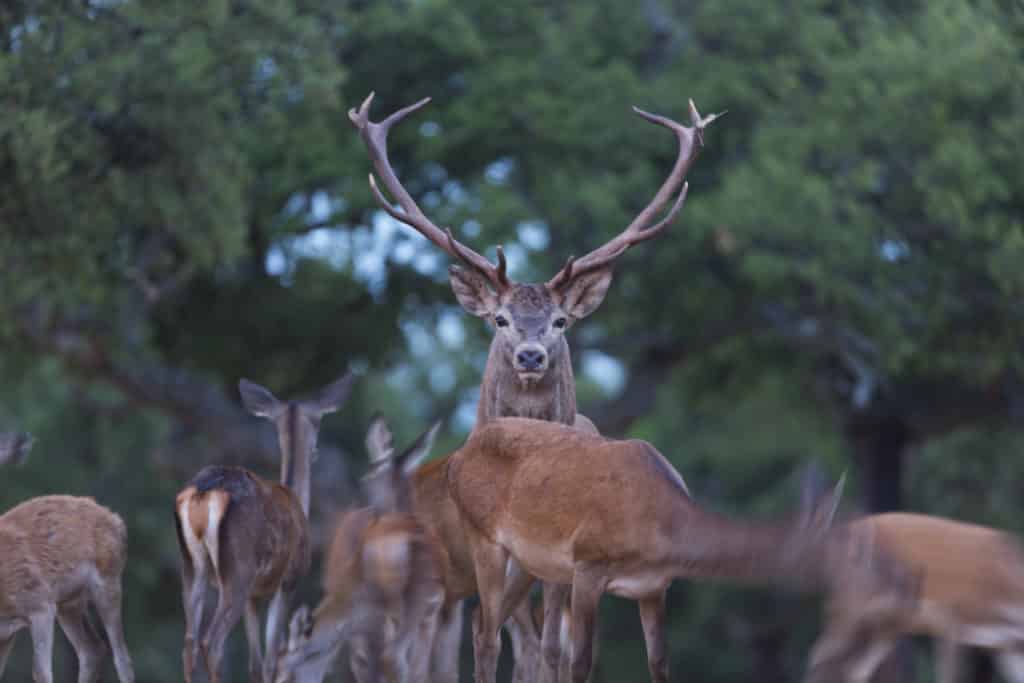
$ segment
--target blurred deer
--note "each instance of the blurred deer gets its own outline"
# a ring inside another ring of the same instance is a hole
[[[249,680],[272,682],[279,643],[286,626],[292,593],[298,579],[308,571],[310,560],[308,521],[311,470],[322,415],[338,410],[349,394],[353,376],[349,372],[310,399],[283,402],[268,390],[243,378],[238,386],[247,411],[275,423],[282,455],[280,483],[264,480],[245,468],[209,466],[200,471],[177,496],[175,513],[182,564],[183,594],[186,623],[183,662],[186,682],[190,683],[201,651],[211,683],[220,683],[220,664],[227,636],[244,614],[249,653]],[[210,624],[203,630],[203,612],[206,587],[213,580],[220,596]],[[267,659],[263,661],[259,643],[260,602],[271,597],[265,632]]]
[[[364,141],[377,174],[400,208],[393,207],[370,174],[370,186],[380,206],[395,219],[410,226],[461,264],[449,267],[450,285],[465,311],[491,321],[495,331],[482,380],[476,427],[505,416],[527,417],[574,425],[595,434],[598,430],[588,418],[578,414],[571,358],[565,333],[575,322],[591,314],[601,304],[610,285],[615,261],[633,245],[660,236],[680,211],[687,195],[686,175],[702,148],[704,130],[718,115],[701,117],[692,101],[688,104],[692,127],[685,127],[670,119],[633,108],[641,118],[671,130],[678,142],[678,157],[668,177],[653,198],[622,233],[580,259],[570,257],[560,271],[544,284],[516,283],[508,277],[502,247],[497,248],[497,265],[455,239],[451,231],[438,227],[423,212],[399,180],[388,159],[387,139],[390,128],[427,104],[429,97],[392,114],[378,124],[369,120],[372,92],[357,110],[350,110],[349,116]],[[417,511],[424,524],[432,525],[453,556],[464,546],[454,510],[447,501],[441,465],[424,472],[415,485],[425,491],[419,498],[428,507]],[[564,587],[546,589],[545,604],[552,618],[543,635],[546,676],[554,678],[558,660],[558,617],[568,593]],[[528,604],[524,604],[513,613],[515,627],[510,629],[517,661],[536,656],[537,640]],[[443,618],[440,648],[457,648],[462,612],[458,607]],[[516,665],[516,681],[533,681],[534,661],[526,662],[528,674]],[[463,588],[467,596],[475,593],[468,557],[459,563],[470,576]],[[519,567],[509,566],[510,575],[517,576]],[[674,197],[668,212],[656,219]],[[446,670],[456,663],[449,657]]]
[[[0,433],[0,465],[9,464],[19,464],[24,462],[34,443],[34,438],[29,433],[15,432],[10,432],[6,433]]]
[[[825,630],[811,651],[806,683],[866,682],[903,635],[928,635],[937,639],[938,680],[944,683],[957,681],[962,645],[997,650],[997,663],[1007,681],[1024,683],[1024,551],[1016,538],[998,530],[941,518],[909,513],[887,513],[865,517],[836,529],[827,545],[825,561],[832,584],[827,605]]]
[[[824,540],[840,498],[842,484],[804,509],[798,521],[784,526],[735,521],[698,506],[686,491],[678,474],[658,451],[646,442],[609,440],[549,422],[504,417],[474,431],[463,447],[451,456],[448,468],[449,487],[465,523],[481,600],[480,620],[474,634],[477,683],[494,682],[500,646],[499,627],[522,595],[506,588],[506,564],[512,556],[529,574],[547,582],[571,585],[571,681],[583,683],[590,672],[599,598],[606,592],[638,601],[651,679],[661,683],[668,681],[665,635],[665,590],[675,578],[710,578],[748,582],[790,582],[819,556],[814,551]]]
[[[70,641],[78,659],[78,683],[94,683],[98,678],[107,647],[89,622],[88,607],[90,603],[96,608],[112,648],[117,675],[121,683],[133,683],[133,667],[123,633],[121,610],[121,577],[126,561],[127,528],[119,516],[89,498],[53,495],[29,499],[0,516],[0,678],[19,630],[28,626],[33,644],[33,678],[36,683],[52,683],[52,656],[54,621],[58,621]]]
[[[346,640],[350,644],[352,672],[359,683],[372,683],[378,680],[401,681],[429,681],[433,639],[444,598],[445,552],[439,544],[412,516],[412,493],[407,474],[429,455],[439,424],[435,424],[402,453],[395,455],[390,429],[381,417],[375,417],[366,436],[372,466],[362,483],[370,506],[341,514],[326,558],[323,580],[324,596],[310,619],[303,607],[293,617],[287,650],[278,667],[277,683],[320,683]]]

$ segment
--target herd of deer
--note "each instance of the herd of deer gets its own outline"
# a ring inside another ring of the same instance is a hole
[[[212,466],[202,469],[176,497],[174,514],[181,552],[185,630],[182,665],[188,683],[202,660],[210,683],[218,683],[226,638],[243,615],[249,648],[249,680],[264,683],[321,682],[344,648],[356,681],[456,681],[464,599],[480,596],[472,621],[476,681],[494,681],[504,626],[514,649],[514,681],[586,681],[592,668],[599,599],[606,592],[638,601],[652,681],[668,681],[664,593],[673,578],[712,578],[809,588],[827,594],[826,629],[811,651],[807,681],[867,681],[900,636],[922,632],[941,640],[937,660],[942,682],[953,682],[962,645],[992,648],[1007,679],[1024,683],[1024,554],[1014,537],[992,529],[917,514],[883,514],[835,522],[843,481],[830,491],[806,476],[801,513],[788,525],[732,520],[699,506],[672,465],[646,441],[607,439],[578,411],[566,329],[598,308],[611,284],[613,262],[634,244],[659,236],[679,212],[687,195],[686,175],[703,145],[704,130],[717,116],[701,117],[690,102],[690,127],[637,109],[640,116],[673,132],[679,148],[675,166],[651,202],[621,234],[581,259],[572,258],[544,285],[510,281],[501,248],[494,264],[430,221],[398,180],[387,157],[388,130],[428,102],[420,101],[375,124],[368,118],[372,95],[348,114],[365,143],[376,172],[400,208],[393,207],[370,174],[370,185],[383,210],[428,238],[462,265],[450,267],[450,284],[464,309],[491,322],[495,331],[482,381],[476,426],[455,454],[426,463],[438,424],[399,454],[384,419],[375,417],[365,438],[371,466],[362,483],[366,506],[341,514],[326,552],[320,605],[289,612],[295,583],[310,569],[310,480],[321,418],[344,404],[353,380],[348,373],[308,400],[279,401],[269,390],[243,379],[238,387],[246,410],[275,424],[281,452],[280,483],[268,481],[243,468]],[[121,625],[121,574],[126,562],[126,526],[116,514],[83,497],[45,496],[24,502],[0,517],[0,676],[18,630],[31,629],[34,681],[49,683],[55,618],[78,654],[79,683],[96,681],[106,646],[87,616],[91,603],[103,622],[121,683],[135,680]],[[33,442],[27,434],[0,434],[0,464],[23,460]],[[208,623],[204,623],[204,598],[211,583],[220,597]],[[542,582],[542,611],[531,607],[530,587]],[[260,606],[269,598],[264,636],[260,639]]]

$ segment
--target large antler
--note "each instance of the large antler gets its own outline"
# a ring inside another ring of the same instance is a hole
[[[579,259],[570,257],[561,271],[546,284],[549,289],[557,289],[567,284],[580,275],[605,266],[613,261],[633,245],[657,236],[672,222],[682,207],[687,195],[688,184],[683,181],[704,143],[703,136],[704,128],[726,112],[700,117],[692,98],[689,102],[689,111],[692,127],[686,127],[668,118],[650,113],[636,107],[632,109],[641,117],[651,122],[668,128],[674,132],[679,144],[677,160],[669,176],[651,201],[637,216],[623,232],[602,246]],[[670,210],[660,221],[651,225],[653,219],[678,190],[678,195]]]
[[[483,274],[498,292],[503,291],[511,285],[506,274],[506,260],[501,246],[497,248],[498,264],[494,264],[480,254],[462,244],[454,238],[450,229],[443,230],[428,219],[398,179],[389,162],[387,152],[387,136],[391,127],[430,102],[429,97],[397,111],[377,124],[369,120],[369,111],[374,95],[372,91],[358,109],[350,109],[349,118],[358,130],[368,149],[372,162],[384,185],[401,207],[402,211],[395,209],[381,191],[373,174],[369,176],[370,186],[380,206],[395,219],[415,229],[450,255]]]

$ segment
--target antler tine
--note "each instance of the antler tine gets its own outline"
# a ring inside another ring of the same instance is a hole
[[[396,199],[401,211],[395,208],[378,186],[374,175],[370,173],[369,180],[371,190],[380,206],[393,218],[413,228],[451,256],[460,260],[485,276],[497,290],[502,291],[510,285],[505,272],[503,256],[499,253],[499,263],[496,267],[485,257],[455,240],[449,231],[442,230],[427,217],[398,179],[389,161],[387,151],[387,138],[390,128],[430,102],[429,97],[396,111],[378,123],[371,122],[369,112],[374,96],[372,91],[357,109],[349,109],[348,116],[358,130],[368,150],[373,166],[388,192]]]
[[[633,107],[635,113],[646,120],[669,129],[675,134],[679,145],[677,160],[670,174],[650,202],[636,217],[623,232],[605,244],[579,259],[570,259],[559,273],[546,284],[550,288],[555,289],[563,286],[582,274],[608,265],[635,244],[654,238],[663,232],[677,216],[687,196],[688,186],[684,179],[704,144],[704,128],[726,112],[701,117],[692,99],[689,103],[690,128],[667,117],[655,114]],[[652,224],[654,218],[675,194],[676,199],[669,211],[660,221]]]

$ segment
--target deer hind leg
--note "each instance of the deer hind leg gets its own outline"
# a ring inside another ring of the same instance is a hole
[[[1024,650],[1020,649],[1006,650],[999,653],[996,659],[998,668],[1004,679],[1010,683],[1024,683]]]
[[[199,659],[199,647],[202,637],[202,625],[208,577],[205,549],[192,533],[181,525],[188,521],[187,506],[184,506],[182,512],[176,513],[175,518],[182,561],[181,573],[182,577],[183,604],[185,615],[185,630],[182,657],[185,683],[192,683],[195,668]]]
[[[7,660],[13,647],[16,637],[16,633],[11,633],[4,638],[0,638],[0,679],[2,679],[4,671],[6,667]]]
[[[263,680],[267,683],[272,683],[275,677],[276,655],[278,651],[287,627],[288,613],[292,600],[293,591],[280,588],[274,595],[268,608],[265,629],[265,640],[267,656],[263,663]]]
[[[209,683],[220,683],[220,668],[226,640],[231,631],[241,618],[250,592],[251,581],[233,576],[234,580],[221,580],[217,607],[201,644],[201,648],[207,667]]]
[[[514,665],[512,683],[531,683],[536,680],[540,663],[540,634],[534,620],[529,591],[534,582],[534,578],[523,570],[515,559],[510,559],[506,573],[506,584],[501,616],[508,614],[512,617],[504,625],[509,634],[513,650]]]
[[[109,577],[94,587],[92,591],[92,599],[104,628],[111,646],[115,667],[120,683],[134,683],[135,677],[131,657],[124,636],[122,618],[122,593],[120,572],[115,576]]]
[[[541,654],[539,666],[538,679],[542,683],[557,683],[559,679],[559,673],[563,656],[562,639],[562,618],[564,606],[569,598],[571,587],[566,585],[543,583],[543,620],[541,640]]]
[[[459,601],[442,609],[433,644],[433,675],[430,680],[436,683],[458,683],[459,679],[458,673],[459,653],[463,623],[463,602]]]
[[[403,630],[405,634],[402,639],[409,641],[407,668],[407,676],[409,681],[426,681],[430,679],[430,665],[434,642],[437,632],[444,599],[444,589],[440,583],[430,583],[423,586],[416,586],[412,600],[414,607],[409,615],[410,623]]]
[[[668,662],[666,650],[665,631],[665,593],[663,591],[657,595],[642,599],[638,604],[644,635],[650,676],[653,683],[668,683]]]
[[[105,652],[106,646],[104,642],[94,630],[88,620],[85,601],[77,600],[73,602],[60,605],[56,618],[75,651],[78,664],[78,683],[94,683],[98,677]]]
[[[496,680],[497,664],[501,646],[500,630],[503,620],[501,613],[508,553],[504,548],[472,533],[470,542],[477,579],[480,602],[479,619],[474,621],[474,646],[476,683],[492,683]]]
[[[33,679],[35,683],[52,683],[52,654],[55,613],[52,609],[37,613],[29,617],[29,622],[33,648]]]
[[[248,648],[249,680],[255,682],[262,681],[273,681],[268,678],[261,678],[262,674],[263,658],[261,653],[260,634],[260,617],[257,603],[254,599],[250,598],[245,602],[244,622]],[[267,658],[270,659],[272,653],[268,652]]]
[[[572,668],[571,666],[572,683],[586,683],[592,668],[594,642],[596,631],[599,601],[607,584],[607,578],[600,569],[588,567],[577,567],[574,573],[571,596]]]

